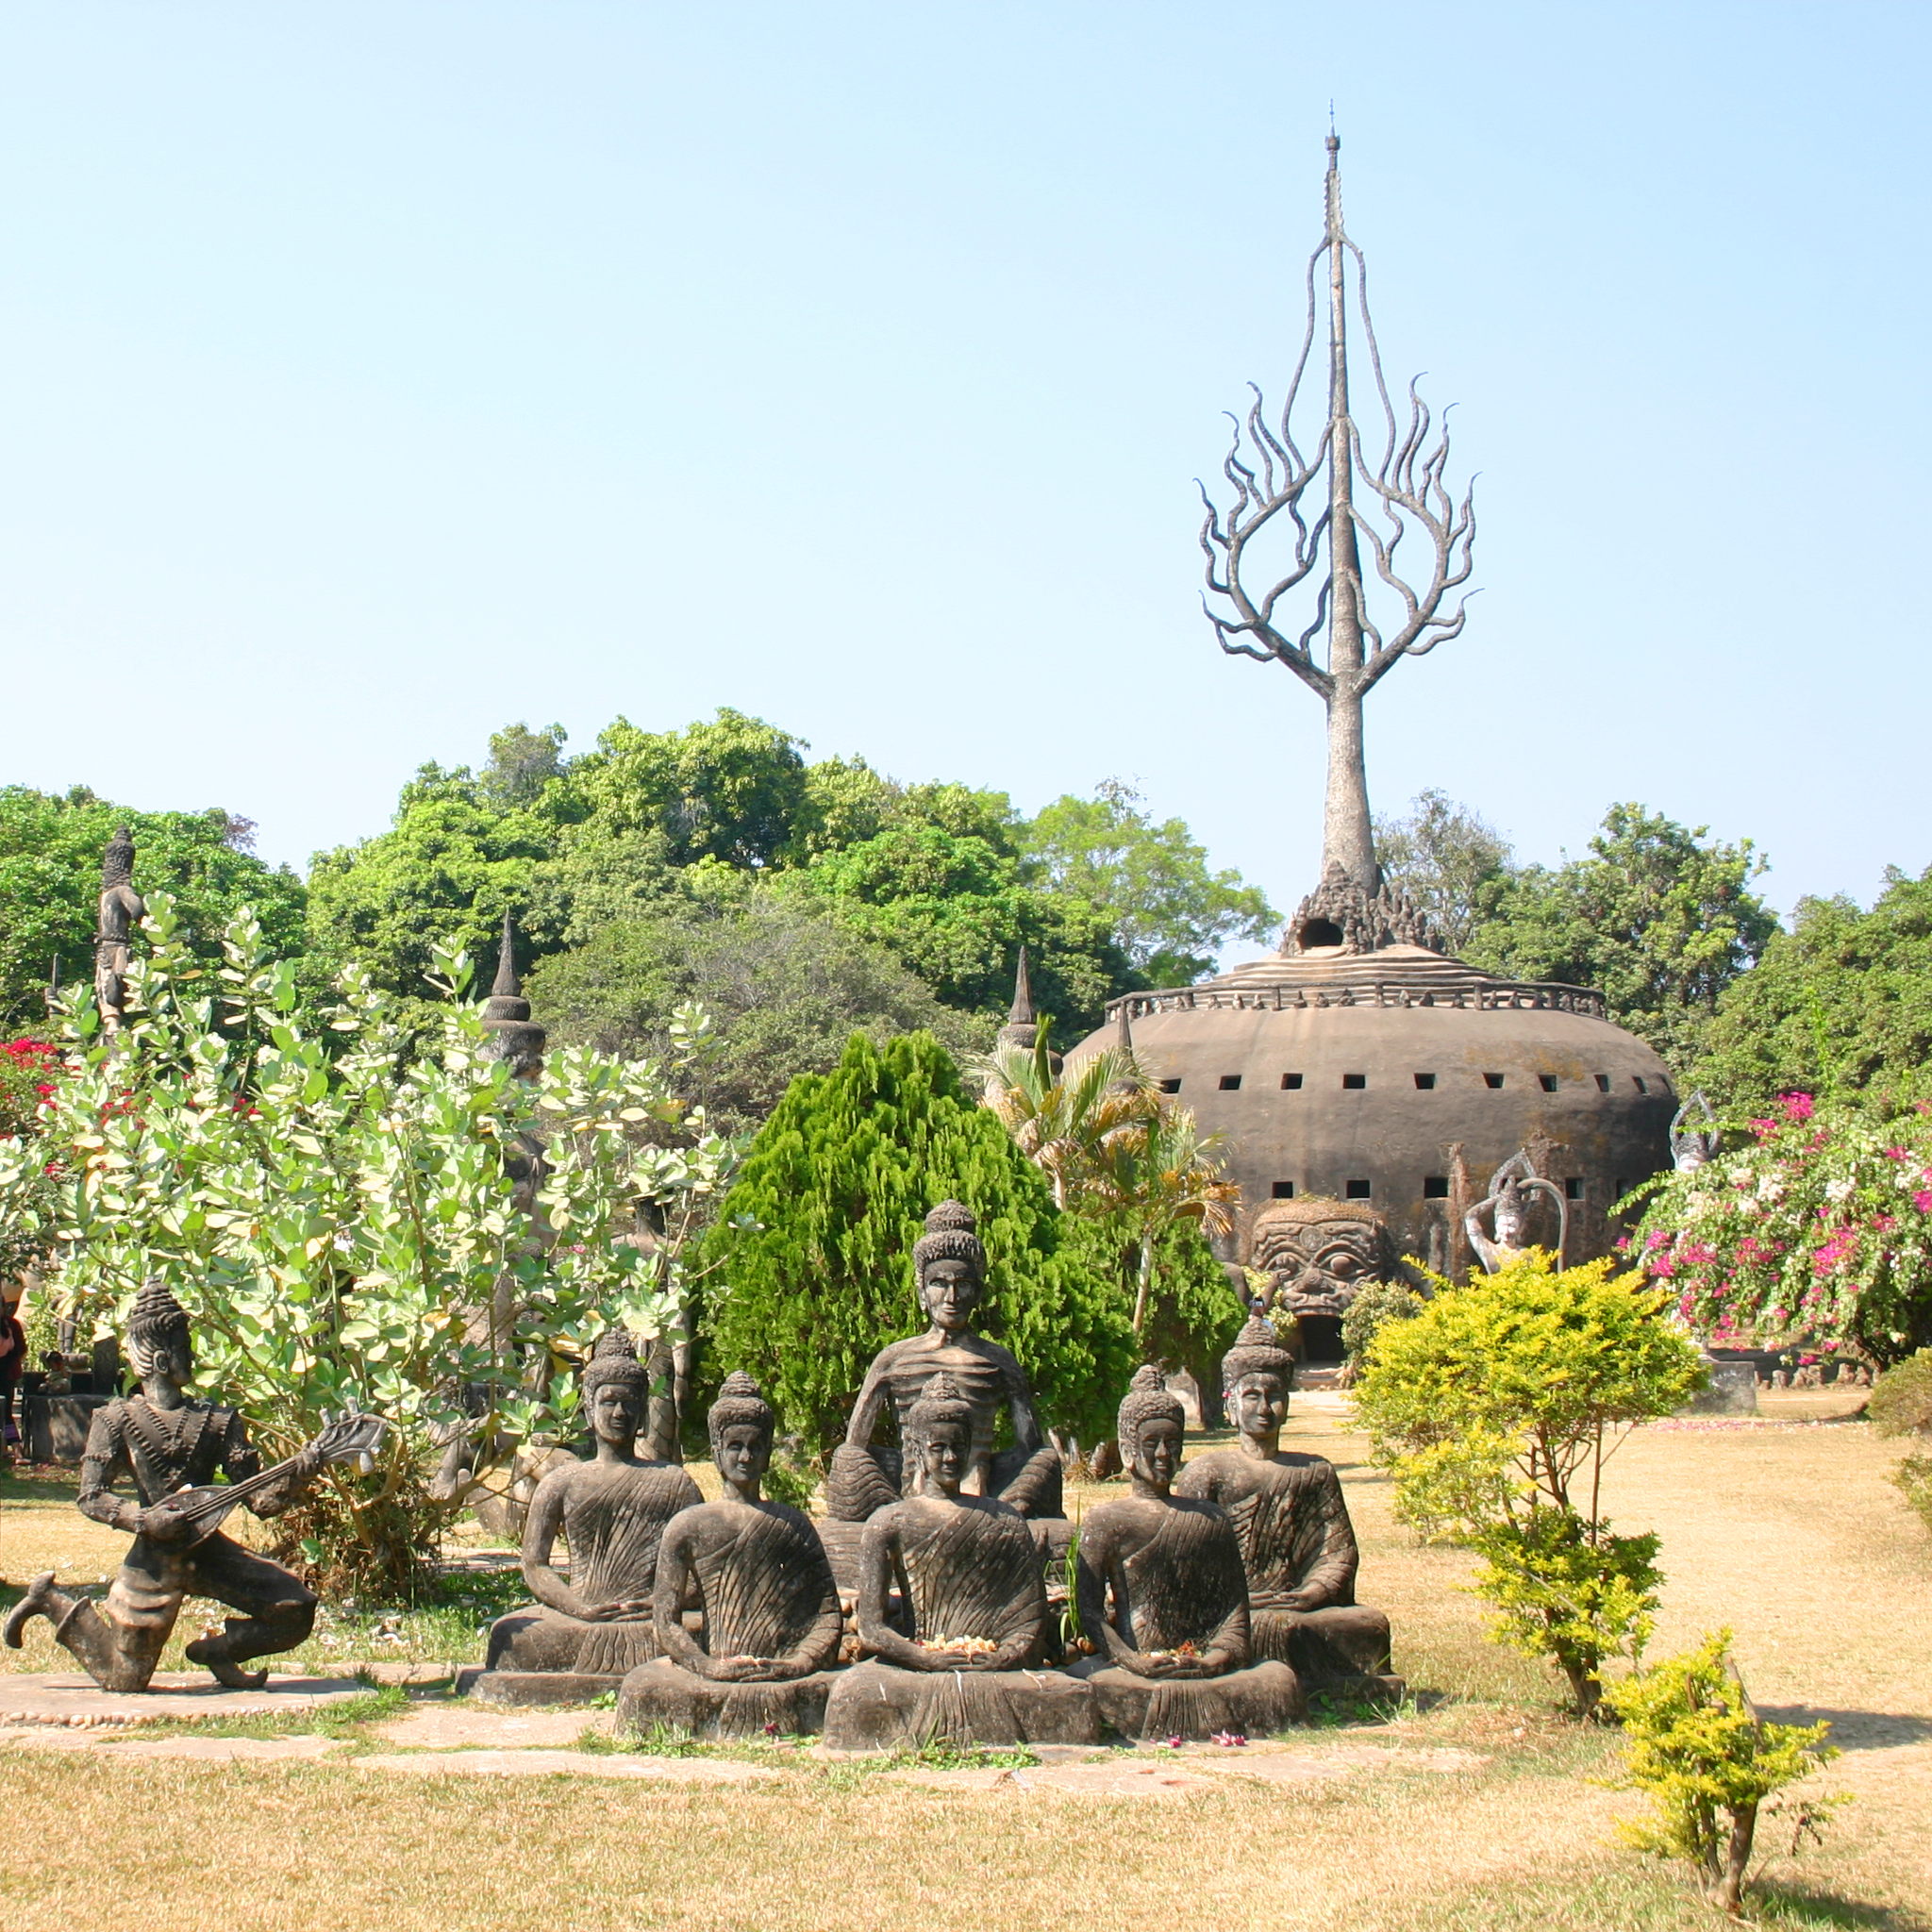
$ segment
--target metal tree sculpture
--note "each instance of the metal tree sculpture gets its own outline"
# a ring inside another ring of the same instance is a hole
[[[1367,302],[1365,262],[1342,224],[1336,136],[1327,137],[1326,233],[1307,263],[1307,329],[1277,423],[1270,425],[1257,386],[1245,423],[1235,417],[1235,439],[1222,468],[1237,494],[1224,514],[1202,488],[1208,513],[1201,531],[1208,589],[1224,608],[1203,599],[1224,651],[1286,665],[1323,698],[1327,712],[1328,763],[1323,868],[1338,865],[1363,892],[1374,896],[1381,886],[1367,797],[1362,728],[1362,700],[1401,657],[1423,655],[1462,629],[1474,521],[1468,490],[1458,503],[1442,481],[1450,451],[1446,422],[1438,429],[1411,381],[1407,425],[1401,429],[1386,386]],[[1305,458],[1291,427],[1313,342],[1317,315],[1317,271],[1327,258],[1330,345],[1328,410],[1320,440]],[[1356,266],[1356,304],[1385,422],[1387,441],[1377,463],[1366,461],[1349,401],[1347,257]],[[1374,556],[1376,576],[1400,599],[1401,614],[1386,633],[1370,617],[1361,565],[1364,543]],[[1281,601],[1313,576],[1326,559],[1310,623],[1296,637],[1276,623]],[[1278,520],[1293,528],[1292,553],[1277,579],[1261,587],[1268,569],[1249,549]],[[1427,582],[1419,591],[1397,572],[1397,550],[1410,529],[1420,530],[1433,551]],[[1303,504],[1324,475],[1328,500],[1311,522]],[[1380,518],[1355,503],[1357,483],[1376,499]],[[1326,664],[1317,663],[1310,643],[1326,625]]]

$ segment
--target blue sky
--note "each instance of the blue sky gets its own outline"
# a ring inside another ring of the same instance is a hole
[[[1385,812],[1427,785],[1475,805],[1535,858],[1580,848],[1608,802],[1630,798],[1764,846],[1778,904],[1932,865],[1924,747],[1928,83],[1932,10],[1919,5],[1093,5],[452,4],[127,4],[0,8],[1,328],[0,631],[13,725],[0,779],[248,814],[277,860],[379,830],[418,761],[472,761],[504,721],[564,722],[580,750],[614,714],[666,727],[731,704],[893,774],[1005,786],[1024,808],[1121,774],[1288,908],[1315,874],[1323,774],[1320,707],[1285,671],[1222,658],[1199,613],[1194,475],[1212,475],[1247,378],[1278,388],[1299,341],[1302,264],[1319,234],[1322,142],[1335,100],[1351,231],[1364,247],[1389,372],[1454,403],[1458,472],[1478,471],[1477,597],[1463,639],[1396,671],[1372,700],[1370,781]]]

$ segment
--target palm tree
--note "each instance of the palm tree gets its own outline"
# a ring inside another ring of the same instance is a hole
[[[1058,1208],[1084,1211],[1107,1146],[1116,1136],[1143,1124],[1159,1111],[1158,1088],[1128,1047],[1105,1049],[1068,1072],[1049,1050],[1044,1024],[1033,1046],[1008,1044],[968,1061],[968,1073],[982,1082],[985,1104],[993,1110],[1022,1151],[1047,1174]]]

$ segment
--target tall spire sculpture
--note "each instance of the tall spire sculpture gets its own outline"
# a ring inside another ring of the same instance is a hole
[[[1474,522],[1469,491],[1457,501],[1444,482],[1450,441],[1410,383],[1407,424],[1400,424],[1388,391],[1367,303],[1365,262],[1343,225],[1336,135],[1328,135],[1324,235],[1307,262],[1307,326],[1279,416],[1270,421],[1258,387],[1244,422],[1240,418],[1223,470],[1235,496],[1223,511],[1202,487],[1208,615],[1224,652],[1284,664],[1323,699],[1327,712],[1328,763],[1323,855],[1324,882],[1376,898],[1381,883],[1367,798],[1362,720],[1366,693],[1405,656],[1421,656],[1462,630]],[[1329,344],[1326,412],[1313,445],[1305,455],[1292,427],[1315,339],[1324,267]],[[1384,424],[1383,447],[1372,461],[1350,407],[1350,262],[1355,266],[1354,308]],[[1410,532],[1420,533],[1429,574],[1419,587],[1397,573],[1397,548]],[[1386,630],[1371,614],[1363,572],[1365,550],[1391,605]],[[1306,586],[1313,589],[1312,611],[1300,600],[1301,630],[1284,604]],[[1321,660],[1312,646],[1325,632]]]
[[[481,1016],[487,1035],[485,1053],[509,1061],[520,1077],[534,1080],[541,1072],[547,1037],[545,1028],[533,1021],[530,1003],[523,996],[514,962],[514,930],[511,913],[507,908],[504,914],[498,965],[491,994],[484,1004]]]

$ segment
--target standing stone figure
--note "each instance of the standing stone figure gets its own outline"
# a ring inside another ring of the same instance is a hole
[[[1240,1439],[1237,1447],[1208,1452],[1188,1464],[1174,1486],[1177,1495],[1213,1502],[1226,1511],[1239,1539],[1247,1583],[1251,1640],[1255,1656],[1286,1661],[1310,1690],[1389,1673],[1391,1634],[1386,1615],[1354,1601],[1358,1549],[1337,1473],[1329,1460],[1315,1455],[1282,1452],[1279,1445],[1292,1379],[1293,1357],[1278,1344],[1270,1324],[1257,1317],[1250,1320],[1222,1363],[1224,1383]]]
[[[1674,1169],[1680,1173],[1695,1172],[1714,1158],[1721,1145],[1722,1132],[1705,1093],[1700,1089],[1677,1109],[1669,1128]],[[1702,1125],[1694,1124],[1701,1118]]]
[[[98,903],[94,980],[97,1007],[105,1032],[118,1031],[122,1023],[132,929],[145,914],[145,904],[130,884],[136,849],[128,827],[117,829],[104,853],[103,885]]]
[[[1250,1617],[1241,1545],[1227,1514],[1213,1502],[1171,1493],[1181,1461],[1184,1418],[1159,1370],[1150,1365],[1139,1370],[1118,1413],[1118,1439],[1132,1471],[1132,1495],[1098,1506],[1085,1519],[1078,1546],[1077,1589],[1081,1631],[1096,1647],[1094,1657],[1074,1668],[1094,1690],[1104,1724],[1130,1739],[1273,1733],[1301,1717],[1306,1704],[1294,1671],[1278,1659],[1251,1664]]]
[[[243,1614],[226,1619],[224,1633],[189,1642],[185,1655],[231,1689],[259,1689],[268,1674],[242,1671],[244,1660],[295,1648],[311,1631],[317,1599],[292,1574],[206,1525],[227,1512],[227,1491],[205,1489],[220,1472],[257,1517],[272,1518],[300,1500],[322,1467],[334,1457],[329,1431],[274,1470],[265,1471],[238,1412],[184,1394],[193,1369],[187,1314],[161,1282],[150,1280],[138,1296],[127,1328],[128,1354],[142,1391],[96,1409],[88,1434],[76,1503],[84,1515],[136,1538],[101,1605],[56,1589],[51,1571],[36,1577],[5,1624],[4,1641],[18,1649],[25,1624],[40,1614],[56,1624],[56,1637],[108,1691],[138,1691],[147,1688],[186,1596],[210,1597]],[[132,1480],[138,1502],[113,1493],[121,1480]]]
[[[1488,1195],[1470,1208],[1464,1222],[1466,1235],[1489,1274],[1496,1274],[1532,1250],[1529,1221],[1533,1194],[1545,1193],[1555,1204],[1558,1221],[1557,1258],[1560,1266],[1567,1244],[1568,1208],[1560,1188],[1535,1173],[1526,1151],[1520,1150],[1492,1174]],[[1485,1210],[1491,1216],[1489,1232],[1482,1226]]]
[[[568,1462],[544,1475],[530,1502],[520,1567],[538,1605],[499,1617],[490,1632],[486,1674],[473,1688],[478,1697],[514,1703],[569,1703],[618,1689],[625,1673],[658,1655],[652,1616],[659,1541],[668,1521],[704,1499],[690,1474],[677,1464],[641,1461],[634,1446],[645,1414],[648,1377],[628,1334],[614,1328],[599,1340],[583,1377],[584,1403],[597,1445],[592,1460]],[[559,1533],[570,1551],[568,1578],[551,1563]]]
[[[867,1523],[861,1544],[856,1609],[859,1640],[877,1658],[841,1674],[826,1709],[825,1741],[838,1749],[897,1748],[943,1739],[988,1743],[1098,1741],[1091,1696],[1084,1685],[1059,1672],[1038,1670],[1049,1638],[1042,1556],[1033,1526],[1004,1501],[963,1491],[977,1438],[978,1410],[941,1370],[908,1413],[907,1460],[920,1479],[910,1495],[883,1508]]]
[[[727,1377],[708,1416],[713,1460],[725,1488],[723,1499],[683,1510],[667,1524],[659,1545],[654,1594],[655,1630],[663,1657],[629,1673],[617,1703],[619,1728],[644,1730],[658,1723],[713,1737],[806,1734],[820,1729],[843,1632],[839,1595],[822,1543],[808,1518],[790,1506],[761,1498],[759,1488],[773,1453],[776,1416],[750,1376],[738,1371]],[[682,1612],[693,1597],[704,1620],[699,1637],[688,1632]]]
[[[826,1483],[826,1514],[836,1521],[861,1522],[918,1491],[924,1479],[917,1457],[907,1453],[910,1414],[936,1374],[944,1371],[957,1398],[968,1406],[972,1427],[962,1483],[965,1494],[1000,1497],[1024,1517],[1061,1516],[1061,1466],[1058,1453],[1043,1439],[1025,1375],[1009,1351],[974,1333],[971,1324],[985,1286],[986,1258],[971,1209],[948,1200],[926,1214],[924,1234],[912,1249],[919,1288],[931,1324],[924,1334],[891,1344],[875,1357],[865,1377],[844,1442],[833,1454]],[[900,1433],[899,1446],[874,1445],[871,1437],[889,1401]],[[995,1420],[1002,1406],[1009,1412],[1015,1446],[996,1453],[992,1447]]]

